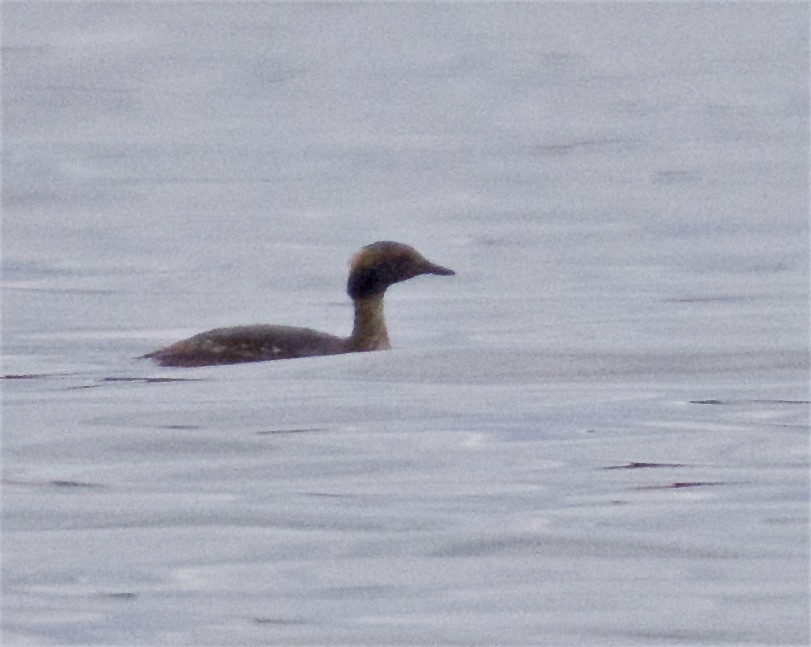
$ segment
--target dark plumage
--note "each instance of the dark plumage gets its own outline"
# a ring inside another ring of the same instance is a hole
[[[380,241],[364,247],[351,258],[347,292],[354,302],[355,313],[353,332],[347,339],[305,328],[271,325],[256,325],[214,329],[194,336],[143,356],[152,359],[162,366],[190,367],[295,358],[379,350],[390,348],[383,312],[383,296],[389,286],[422,274],[453,275],[454,271],[430,262],[410,246],[390,241]]]

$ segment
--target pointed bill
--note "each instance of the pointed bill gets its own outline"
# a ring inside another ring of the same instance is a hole
[[[427,261],[426,264],[425,273],[438,275],[447,276],[455,275],[455,271],[445,267]]]

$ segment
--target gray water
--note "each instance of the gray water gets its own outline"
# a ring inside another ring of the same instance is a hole
[[[808,5],[803,3],[470,4],[2,3],[3,185],[2,635],[4,644],[685,645],[803,645],[809,642],[808,409]],[[262,322],[301,325],[348,335],[352,311],[344,292],[348,257],[360,246],[382,238],[407,242],[458,275],[420,278],[390,289],[386,308],[394,351],[202,369],[160,369],[134,356],[215,326]]]

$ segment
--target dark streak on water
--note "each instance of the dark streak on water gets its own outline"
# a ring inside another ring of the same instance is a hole
[[[625,465],[607,466],[602,469],[606,470],[629,469],[652,468],[672,468],[685,467],[685,464],[675,463],[656,463],[632,462]]]
[[[204,380],[201,378],[182,378],[160,377],[106,377],[93,380],[101,383],[120,382],[163,383],[174,382],[198,382]],[[0,378],[4,380],[41,380],[71,378],[81,378],[81,375],[72,373],[44,373],[38,374],[32,373],[30,374],[3,374]],[[93,384],[69,388],[93,388]]]
[[[138,596],[138,594],[133,592],[115,592],[111,593],[102,593],[97,596],[99,597],[107,599],[124,601],[135,600]]]
[[[292,434],[314,432],[320,432],[327,430],[324,428],[294,428],[292,429],[283,429],[265,430],[256,432],[256,435],[271,435]]]
[[[0,379],[11,380],[24,380],[45,379],[67,377],[71,374],[54,374],[7,374],[0,376]]]
[[[700,487],[727,485],[729,483],[719,482],[676,482],[668,484],[645,486],[641,486],[633,488],[635,490],[647,490],[670,489],[676,489],[698,487]]]
[[[810,400],[794,400],[772,399],[732,399],[728,400],[710,399],[705,400],[690,400],[690,404],[715,405],[735,405],[758,404],[773,404],[796,405],[806,405],[811,404]]]
[[[149,377],[145,378],[137,377],[105,377],[100,381],[107,382],[132,382],[155,383],[184,382],[194,382],[203,381],[202,378],[180,378],[158,377]]]
[[[13,479],[3,478],[2,483],[7,485],[30,486],[45,487],[68,488],[82,488],[99,489],[107,487],[100,484],[68,480],[35,480]]]

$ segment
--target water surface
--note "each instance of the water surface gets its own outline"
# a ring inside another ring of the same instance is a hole
[[[3,3],[3,638],[9,644],[297,644],[800,645],[808,643],[808,8],[801,4],[491,4],[71,3]],[[132,358],[189,334],[217,326],[261,322],[302,325],[348,335],[352,310],[344,294],[347,260],[358,247],[379,239],[403,240],[457,273],[454,278],[424,277],[393,288],[387,299],[391,352],[200,369],[160,369]]]

